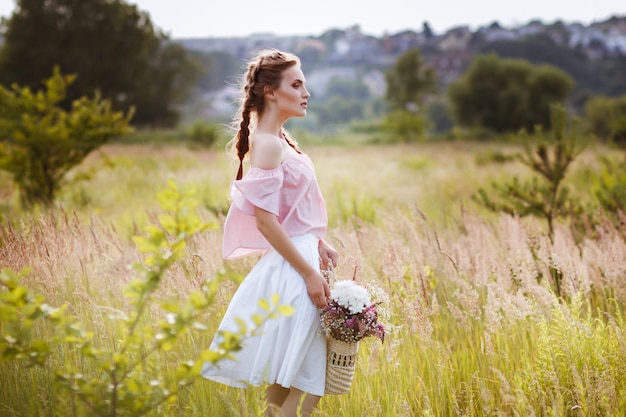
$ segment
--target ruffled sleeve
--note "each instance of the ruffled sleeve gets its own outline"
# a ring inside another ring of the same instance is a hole
[[[280,191],[283,184],[284,174],[282,167],[269,170],[265,170],[257,168],[251,168],[241,180],[235,181],[231,184],[230,193],[232,203],[227,215],[224,226],[223,253],[224,258],[235,258],[266,250],[271,246],[257,228],[254,213],[255,207],[261,208],[278,216],[280,205]]]
[[[270,170],[265,170],[257,168],[251,168],[245,177],[238,181],[234,181],[231,186],[230,195],[233,204],[240,210],[249,215],[254,215],[254,208],[255,206],[277,215],[279,214],[280,196],[280,189],[283,183],[284,173],[280,166]]]

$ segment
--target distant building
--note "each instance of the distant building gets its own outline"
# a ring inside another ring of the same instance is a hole
[[[465,49],[466,50],[455,50],[438,54],[427,56],[425,60],[426,65],[431,66],[436,72],[438,80],[444,84],[447,84],[453,81],[461,75],[466,69],[468,67],[472,57],[469,51]]]
[[[328,95],[327,86],[332,77],[359,79],[367,85],[372,97],[381,98],[386,92],[385,70],[393,66],[399,55],[411,49],[422,49],[425,64],[434,68],[439,81],[445,85],[455,80],[467,69],[472,58],[471,49],[484,43],[499,41],[517,41],[529,36],[545,35],[560,45],[579,49],[591,59],[600,59],[621,54],[626,56],[626,16],[592,24],[587,26],[577,23],[566,24],[560,21],[548,24],[535,20],[517,27],[507,28],[501,26],[496,22],[472,32],[468,26],[454,27],[441,34],[427,34],[408,30],[393,34],[387,33],[380,38],[364,34],[358,25],[345,29],[331,29],[318,36],[276,36],[272,34],[256,34],[248,37],[232,38],[175,39],[188,49],[205,52],[220,51],[231,53],[242,62],[250,58],[260,49],[275,48],[296,53],[307,63],[307,81],[314,96],[322,98]],[[210,104],[207,108],[207,114],[232,113],[235,94],[232,89],[226,88],[217,92],[208,92],[204,101]]]
[[[468,26],[462,26],[451,29],[439,38],[437,45],[439,49],[444,52],[458,51],[467,49],[469,42],[471,39],[473,34]]]

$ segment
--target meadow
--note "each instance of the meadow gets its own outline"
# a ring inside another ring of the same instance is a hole
[[[383,344],[374,339],[361,342],[354,381],[349,394],[323,397],[315,417],[395,416],[623,416],[626,411],[626,349],[624,311],[626,296],[626,247],[623,230],[608,220],[599,222],[586,237],[575,231],[567,220],[558,221],[552,240],[541,220],[488,212],[471,199],[478,188],[514,175],[530,176],[528,169],[506,157],[520,150],[514,144],[449,142],[385,146],[346,141],[305,142],[303,148],[314,160],[329,214],[328,240],[341,254],[337,275],[374,285],[385,291],[381,315],[389,332]],[[168,270],[156,293],[159,300],[183,301],[193,291],[222,273],[241,278],[257,258],[222,261],[220,224],[228,207],[227,190],[237,168],[222,149],[192,149],[183,145],[111,144],[94,154],[73,171],[54,208],[26,214],[12,208],[11,182],[0,176],[3,213],[0,234],[0,267],[19,271],[28,267],[22,282],[54,306],[64,305],[92,332],[99,343],[115,343],[118,329],[104,318],[112,311],[128,309],[123,293],[135,272],[129,266],[142,258],[132,238],[159,214],[156,194],[168,180],[196,186],[200,218],[218,226],[193,236],[182,260]],[[51,370],[84,360],[77,352],[57,351],[42,366],[26,367],[17,362],[0,362],[0,416],[73,416],[72,407],[57,397]],[[199,378],[172,402],[164,405],[153,415],[229,417],[262,415],[263,388],[238,390]],[[220,287],[216,301],[204,316],[205,331],[187,334],[155,365],[167,380],[178,362],[194,357],[208,346],[237,283],[229,280]],[[577,160],[567,180],[577,198],[594,203],[588,173],[597,167],[598,154],[617,152],[599,145],[589,149]],[[560,280],[561,295],[555,293],[555,278]],[[37,330],[44,339],[49,329],[43,327]]]

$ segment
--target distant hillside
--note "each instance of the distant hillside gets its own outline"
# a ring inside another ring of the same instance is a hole
[[[363,80],[369,87],[372,97],[381,97],[385,90],[384,71],[392,65],[400,54],[412,48],[419,48],[427,64],[435,69],[442,88],[462,74],[476,55],[494,53],[503,57],[522,58],[534,63],[551,64],[568,73],[577,82],[572,101],[575,106],[580,106],[590,96],[599,94],[613,96],[626,94],[626,16],[616,16],[586,26],[578,23],[566,24],[558,21],[547,25],[537,20],[511,28],[502,27],[496,22],[473,31],[466,26],[452,28],[441,34],[433,33],[425,22],[421,32],[405,31],[378,37],[365,34],[356,26],[345,29],[331,29],[318,36],[298,36],[288,37],[263,34],[238,38],[216,38],[176,39],[186,48],[204,56],[220,56],[209,68],[222,68],[222,74],[211,74],[213,81],[204,85],[207,92],[222,88],[233,90],[229,86],[239,73],[242,63],[263,48],[275,48],[292,51],[301,57],[309,80],[318,97],[325,95],[328,82],[334,77]],[[217,94],[226,110],[233,97],[233,91]]]

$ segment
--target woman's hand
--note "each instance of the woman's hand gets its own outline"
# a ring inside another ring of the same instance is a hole
[[[327,243],[324,239],[320,239],[319,242],[318,247],[321,263],[321,268],[325,270],[329,269],[331,262],[333,267],[337,267],[338,256],[338,252]]]
[[[257,226],[259,230],[277,252],[282,255],[296,271],[301,275],[305,282],[308,294],[316,307],[321,308],[328,306],[327,300],[330,296],[330,289],[328,284],[319,271],[307,262],[298,251],[280,224],[274,214],[257,207],[255,207],[255,214]],[[329,256],[334,256],[336,262],[337,253],[328,246],[325,247],[330,248],[324,250],[326,259],[330,259]],[[334,251],[335,255],[329,255],[327,254]]]
[[[308,294],[315,306],[321,309],[328,305],[328,301],[327,301],[330,296],[330,289],[329,285],[320,273],[314,270],[310,270],[312,271],[305,276],[303,276],[307,289]]]

